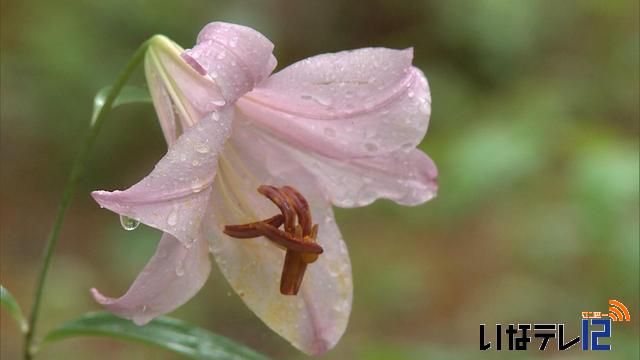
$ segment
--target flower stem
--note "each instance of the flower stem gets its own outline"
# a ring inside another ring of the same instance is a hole
[[[31,309],[31,313],[28,330],[25,335],[24,352],[24,360],[30,360],[35,352],[34,338],[45,281],[50,266],[51,260],[59,239],[59,235],[65,216],[73,197],[76,186],[82,175],[91,148],[94,143],[104,121],[111,109],[118,95],[144,57],[149,41],[145,41],[135,52],[110,89],[102,107],[95,113],[86,136],[73,165],[61,199],[53,225],[48,236],[41,266],[37,280],[34,300]]]

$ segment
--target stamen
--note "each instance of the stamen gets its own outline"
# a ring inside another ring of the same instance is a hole
[[[281,279],[280,290],[283,295],[297,295],[308,264],[315,262],[324,249],[316,243],[318,231],[318,224],[313,224],[309,205],[305,198],[295,189],[289,186],[278,188],[267,185],[261,185],[257,191],[268,198],[279,208],[282,213],[261,221],[240,225],[225,225],[224,233],[232,237],[245,239],[263,236],[279,247],[284,248],[286,252]],[[284,231],[278,228],[284,224]],[[296,224],[296,216],[299,224]]]
[[[291,251],[287,251],[285,258],[283,269],[281,277],[280,290],[281,294],[288,295],[296,295],[298,292],[308,264],[302,259],[302,254]]]
[[[223,231],[226,234],[232,237],[245,239],[249,238],[253,238],[263,236],[257,228],[257,224],[264,222],[276,228],[280,227],[284,221],[284,215],[278,214],[268,219],[258,222],[251,223],[240,225],[227,225]]]
[[[266,185],[262,185],[258,188],[258,192],[259,192],[271,200],[280,210],[284,216],[285,232],[293,233],[295,226],[295,212],[280,190],[272,186]]]
[[[298,239],[291,235],[268,224],[262,223],[257,223],[257,228],[261,233],[264,236],[275,243],[283,246],[288,250],[307,253],[318,254],[322,253],[323,251],[322,247],[313,242],[306,242]]]
[[[303,230],[303,236],[308,236],[311,231],[312,223],[309,205],[306,200],[298,191],[293,188],[289,186],[285,186],[281,189],[287,196],[290,200],[294,202],[297,216],[298,216],[298,220]]]

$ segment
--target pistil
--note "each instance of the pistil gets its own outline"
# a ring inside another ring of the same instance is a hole
[[[243,239],[252,238],[263,236],[286,251],[280,285],[280,292],[285,295],[296,295],[299,290],[308,264],[315,262],[323,250],[321,246],[317,244],[316,239],[318,232],[318,224],[313,225],[310,208],[308,203],[301,193],[292,187],[286,186],[279,188],[268,185],[262,185],[257,189],[260,193],[272,201],[282,213],[261,221],[239,225],[225,225],[224,233],[231,237]],[[284,224],[284,231],[278,228]]]

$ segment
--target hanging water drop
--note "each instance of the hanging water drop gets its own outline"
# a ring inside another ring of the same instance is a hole
[[[120,215],[120,222],[124,230],[130,231],[134,230],[139,226],[140,222],[140,221],[137,220],[123,215]]]

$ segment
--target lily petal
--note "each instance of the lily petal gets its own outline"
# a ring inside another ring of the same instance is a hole
[[[192,49],[186,51],[182,57],[203,75],[208,75],[216,84],[223,95],[222,103],[231,103],[269,76],[278,62],[272,54],[274,46],[264,35],[248,27],[220,22],[213,22],[204,27],[198,36],[197,43]]]
[[[366,48],[316,56],[296,63],[275,74],[238,101],[238,105],[246,115],[259,125],[264,126],[287,142],[328,157],[339,158],[378,155],[398,150],[414,148],[423,138],[428,127],[431,100],[427,81],[422,72],[411,65],[413,49],[397,50],[382,48]]]
[[[336,345],[346,328],[352,304],[352,286],[351,267],[347,249],[334,219],[330,204],[324,199],[311,174],[301,167],[295,158],[262,140],[262,135],[249,127],[236,127],[221,157],[219,175],[216,179],[208,219],[203,223],[212,252],[222,272],[234,289],[250,308],[271,328],[301,350],[309,354],[321,354]],[[279,286],[285,252],[264,238],[248,239],[237,239],[228,237],[222,232],[224,225],[248,222],[269,217],[278,212],[278,208],[255,191],[260,184],[268,184],[276,186],[290,185],[298,189],[308,200],[314,221],[319,223],[318,243],[324,250],[316,262],[309,264],[298,296],[285,296],[280,293]]]
[[[153,171],[145,178],[125,191],[95,191],[91,194],[100,205],[119,214],[124,215],[171,234],[185,244],[195,241],[199,237],[200,223],[206,210],[218,164],[218,156],[231,131],[234,109],[230,107],[210,114],[189,129],[170,147],[168,152],[158,163]]]
[[[421,204],[435,197],[437,192],[437,168],[431,159],[424,153],[416,148],[407,152],[403,151],[397,151],[373,157],[357,158],[341,161],[317,155],[306,154],[298,152],[297,156],[306,164],[309,171],[315,174],[323,189],[333,204],[342,207],[359,207],[368,205],[380,198],[389,199],[399,204],[411,206]]]
[[[368,205],[377,199],[384,198],[389,199],[401,205],[417,205],[425,202],[436,196],[438,185],[436,180],[438,172],[434,162],[420,150],[414,148],[398,150],[375,156],[359,157],[347,157],[339,159],[304,150],[297,146],[285,142],[279,137],[264,133],[260,140],[269,147],[279,149],[280,152],[289,154],[293,161],[303,167],[308,173],[312,174],[328,202],[341,207],[359,207]],[[236,129],[242,126],[252,126],[252,119],[247,120],[247,116],[239,112],[236,115]],[[236,130],[233,135],[237,142],[256,141],[245,136],[246,132]],[[271,163],[269,166],[278,166]]]
[[[212,80],[201,75],[180,56],[184,51],[180,46],[164,36],[156,35],[149,42],[149,47],[145,57],[145,71],[149,89],[153,99],[154,106],[158,115],[167,144],[172,145],[183,130],[192,126],[207,113],[220,108],[219,103],[223,100],[222,93]]]
[[[109,311],[119,316],[132,320],[139,325],[143,325],[160,315],[170,312],[183,304],[196,294],[205,283],[211,269],[211,265],[208,255],[208,243],[204,240],[197,240],[191,247],[186,247],[170,234],[163,234],[155,254],[136,279],[128,291],[121,297],[116,299],[107,297],[94,288],[91,291],[96,301],[103,305]]]

